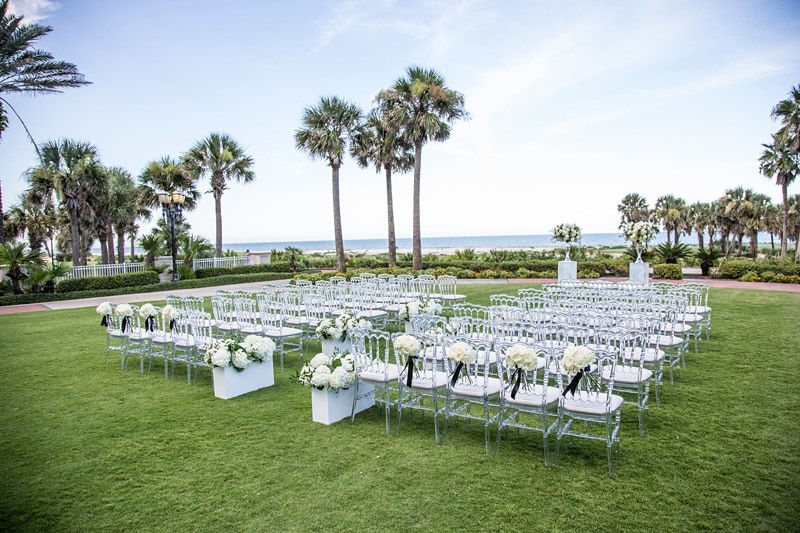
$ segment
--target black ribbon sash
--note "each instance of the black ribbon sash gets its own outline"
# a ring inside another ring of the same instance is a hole
[[[144,320],[145,331],[151,332],[154,331],[154,317],[150,316],[149,316]]]
[[[121,327],[121,332],[124,333],[129,324],[130,318],[126,316],[122,318]]]
[[[562,394],[564,396],[571,392],[573,395],[576,390],[579,383],[584,374],[584,372],[588,372],[590,369],[589,365],[584,368],[579,370],[565,389]]]
[[[418,357],[413,355],[408,357],[406,365],[404,369],[407,373],[406,380],[406,385],[411,388],[412,385],[413,378],[413,374],[415,367],[414,360]]]
[[[170,319],[169,323],[169,327],[170,331],[174,331],[176,323],[175,319]]]
[[[523,372],[523,369],[517,366],[513,375],[511,380],[513,385],[511,392],[511,398],[514,400],[519,389],[521,384],[521,380]]]
[[[107,327],[109,323],[109,316],[107,315],[103,315],[100,325],[104,327]]]
[[[454,370],[453,375],[451,382],[451,386],[455,386],[461,371],[464,367],[464,363],[459,361]]]

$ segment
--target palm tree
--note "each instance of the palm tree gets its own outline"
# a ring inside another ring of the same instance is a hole
[[[767,219],[772,202],[768,196],[760,193],[751,193],[749,200],[752,207],[749,216],[745,218],[744,222],[749,238],[750,256],[755,259],[758,253],[758,235],[759,231],[767,231],[769,228],[767,224]]]
[[[406,71],[406,76],[398,79],[391,89],[381,91],[376,98],[382,112],[392,127],[398,129],[406,141],[414,147],[413,238],[413,269],[418,270],[422,269],[422,257],[420,219],[420,186],[422,146],[429,141],[443,141],[449,139],[452,123],[469,117],[464,105],[464,98],[462,94],[445,86],[445,78],[434,70],[411,66]]]
[[[303,113],[302,126],[295,133],[296,149],[307,153],[311,159],[323,159],[331,167],[335,244],[338,271],[344,273],[346,269],[341,221],[339,191],[339,172],[349,143],[360,124],[362,113],[359,107],[334,96],[335,97],[322,97],[318,105],[306,108]]]
[[[789,230],[791,237],[793,237],[795,241],[795,262],[800,264],[800,194],[796,194],[788,198],[789,206],[788,210],[789,218]]]
[[[222,207],[221,202],[223,193],[228,187],[228,182],[232,180],[248,183],[254,180],[255,174],[252,168],[254,163],[253,158],[245,154],[244,150],[233,138],[226,134],[212,133],[206,138],[196,143],[182,158],[183,164],[194,178],[199,178],[207,174],[210,178],[211,187],[215,202],[216,228],[216,257],[222,257]]]
[[[196,207],[200,194],[196,186],[197,180],[182,163],[168,156],[163,156],[159,159],[149,162],[141,172],[139,178],[141,191],[140,192],[142,206],[149,208],[160,208],[158,197],[158,192],[180,192],[186,197],[182,209],[190,211]]]
[[[2,187],[0,181],[0,244],[5,244],[6,241],[5,226],[4,222],[5,218],[3,210],[2,197]],[[2,123],[2,113],[0,113],[0,131],[2,131],[3,124]]]
[[[33,268],[43,266],[43,262],[40,254],[34,251],[29,250],[25,250],[25,245],[21,243],[17,244],[10,243],[0,245],[0,267],[7,269],[6,275],[11,281],[14,294],[22,294],[21,280],[27,277]]]
[[[637,193],[630,193],[625,196],[617,207],[617,209],[621,216],[621,222],[618,228],[621,230],[630,223],[649,221],[651,217],[651,213],[646,199]]]
[[[698,246],[700,250],[704,250],[704,238],[705,232],[709,227],[713,225],[712,207],[709,203],[701,202],[695,202],[688,207],[688,224],[691,230],[695,232],[698,240]],[[713,246],[713,238],[710,238],[709,246]]]
[[[791,152],[789,144],[781,140],[777,133],[771,137],[774,141],[769,144],[762,144],[764,150],[759,159],[761,174],[770,179],[775,178],[777,184],[781,187],[783,211],[782,215],[781,259],[787,255],[788,215],[788,187],[794,180],[798,173],[798,155]]]
[[[19,93],[31,95],[59,92],[61,88],[74,87],[89,84],[79,72],[74,64],[62,61],[56,61],[52,55],[45,51],[32,48],[35,42],[52,31],[52,27],[35,24],[22,24],[23,17],[8,14],[9,0],[0,0],[0,138],[9,121],[3,105],[8,106],[21,122],[30,140],[39,151],[27,127],[11,104],[2,96],[8,93]]]
[[[658,198],[655,205],[654,213],[656,217],[660,222],[667,233],[667,242],[670,242],[670,234],[674,235],[673,244],[678,244],[680,234],[686,227],[687,209],[685,200],[668,194]]]
[[[42,156],[41,168],[32,171],[41,174],[47,179],[39,180],[40,184],[47,183],[55,193],[61,206],[69,213],[73,265],[83,265],[81,252],[86,246],[81,247],[80,222],[80,214],[87,209],[87,199],[91,190],[101,185],[104,175],[104,170],[99,162],[97,149],[90,143],[68,139],[58,141],[46,141],[40,148]]]
[[[181,241],[181,248],[183,255],[183,264],[191,268],[193,267],[194,259],[199,258],[208,257],[213,253],[214,249],[209,240],[199,235],[186,234]]]
[[[136,184],[128,171],[119,167],[108,168],[109,181],[109,203],[110,219],[116,238],[118,262],[123,263],[125,259],[124,247],[125,243],[125,234],[129,227],[134,226],[137,219],[141,218],[150,219],[150,211],[143,205],[142,190]]]
[[[778,103],[772,110],[771,115],[773,119],[781,118],[781,127],[776,134],[777,140],[789,150],[793,155],[798,156],[800,153],[800,85],[794,87],[790,90],[789,97]]]
[[[140,245],[145,250],[145,266],[149,268],[154,266],[156,257],[158,257],[164,250],[164,241],[160,233],[155,231],[142,236],[139,241]]]
[[[372,110],[367,117],[365,123],[353,135],[351,150],[351,154],[362,168],[366,168],[369,164],[373,164],[377,173],[384,169],[385,175],[387,203],[388,235],[388,267],[395,267],[397,260],[395,227],[393,209],[392,174],[394,170],[405,172],[413,168],[414,157],[409,144],[401,137],[396,129],[390,127],[387,120],[382,117],[379,110]]]

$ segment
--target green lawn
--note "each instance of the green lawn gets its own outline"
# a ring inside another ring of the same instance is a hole
[[[383,416],[374,408],[357,416],[355,426],[344,421],[328,427],[311,422],[310,391],[288,380],[301,359],[290,355],[285,372],[276,371],[276,386],[226,401],[213,397],[210,373],[202,373],[194,386],[188,386],[182,373],[167,382],[156,368],[150,375],[105,364],[105,335],[93,308],[0,316],[0,453],[0,527],[4,530],[50,531],[126,530],[385,531],[393,530],[532,531],[706,530],[797,531],[800,527],[796,506],[800,499],[800,390],[793,361],[799,356],[800,294],[745,290],[712,290],[713,334],[678,377],[674,387],[666,383],[661,407],[652,406],[645,439],[638,437],[635,407],[626,407],[615,481],[608,478],[604,443],[577,439],[563,449],[555,468],[544,468],[538,433],[505,436],[498,455],[486,457],[480,424],[451,426],[443,445],[435,446],[430,416],[405,420],[399,435],[384,436]],[[459,285],[474,303],[487,303],[491,292],[509,292],[528,285]]]

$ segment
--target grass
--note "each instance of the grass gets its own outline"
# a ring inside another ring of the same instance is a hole
[[[384,436],[383,415],[374,408],[357,416],[354,426],[344,421],[328,427],[311,422],[310,391],[288,380],[301,363],[297,355],[288,357],[286,372],[276,371],[276,386],[226,401],[213,398],[210,373],[202,373],[193,387],[179,374],[167,382],[156,368],[149,375],[104,365],[105,337],[93,308],[0,316],[0,454],[0,528],[19,531],[178,530],[385,531],[389,530],[520,531],[714,530],[797,531],[800,519],[793,509],[800,500],[800,421],[800,387],[794,375],[800,294],[712,288],[713,334],[678,377],[675,386],[665,385],[661,407],[651,406],[646,438],[638,437],[635,407],[624,410],[621,449],[616,462],[617,480],[608,479],[604,444],[576,439],[563,449],[555,468],[544,468],[539,434],[506,435],[498,455],[486,456],[480,424],[452,426],[442,446],[434,445],[431,416],[406,419],[398,435]],[[474,303],[487,303],[491,292],[510,292],[525,285],[459,285]]]

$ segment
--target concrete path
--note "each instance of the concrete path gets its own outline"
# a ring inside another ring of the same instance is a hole
[[[5,306],[0,306],[0,315],[24,312],[96,307],[103,302],[124,303],[132,303],[165,301],[167,295],[173,295],[207,297],[215,294],[217,290],[237,291],[235,290],[257,291],[266,283],[277,285],[288,285],[290,280],[276,280],[269,282],[257,282],[229,285],[177,290],[172,290],[166,285],[164,291],[59,301],[42,303]],[[800,284],[763,283],[759,282],[740,282],[735,280],[717,279],[693,279],[689,278],[675,283],[701,282],[715,288],[723,288],[765,290],[800,293]],[[512,279],[493,279],[459,280],[459,285],[480,284],[499,284],[556,283],[557,279],[510,278]],[[604,280],[615,281],[626,281],[627,278],[604,278]]]

